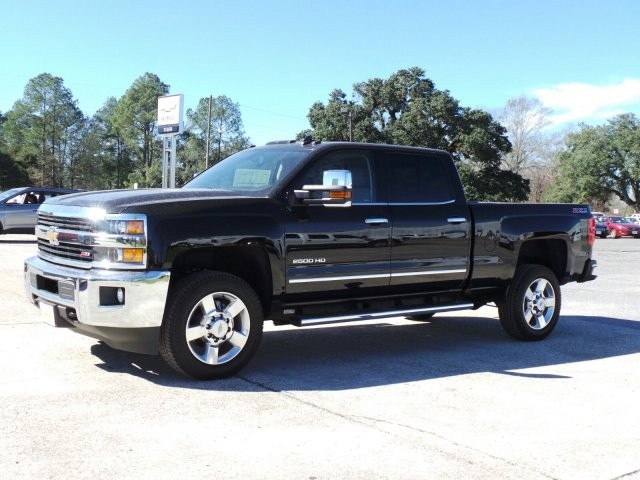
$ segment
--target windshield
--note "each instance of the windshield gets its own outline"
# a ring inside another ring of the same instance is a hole
[[[260,196],[267,195],[272,192],[282,179],[289,173],[309,154],[309,150],[299,148],[270,148],[253,148],[245,150],[228,157],[204,172],[186,184],[183,188],[202,188],[231,191],[250,196]]]
[[[0,201],[3,201],[8,198],[23,190],[22,186],[17,188],[14,188],[0,193]]]

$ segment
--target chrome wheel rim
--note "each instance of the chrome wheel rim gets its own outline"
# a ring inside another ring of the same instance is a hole
[[[203,297],[190,312],[185,331],[186,339],[189,349],[195,358],[206,365],[217,365],[227,363],[236,357],[243,349],[247,341],[250,329],[250,316],[246,305],[236,296],[227,292],[216,292]]]
[[[524,319],[531,328],[535,330],[542,330],[549,324],[555,312],[556,302],[556,298],[555,291],[552,284],[543,277],[532,282],[526,290],[523,305],[523,311]]]

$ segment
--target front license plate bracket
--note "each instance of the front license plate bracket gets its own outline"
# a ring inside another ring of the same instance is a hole
[[[59,326],[59,316],[57,311],[57,307],[51,304],[41,301],[38,304],[40,312],[40,317],[43,322],[49,325],[54,327]]]

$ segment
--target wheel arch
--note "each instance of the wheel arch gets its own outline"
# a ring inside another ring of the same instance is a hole
[[[554,273],[558,281],[562,283],[567,273],[568,263],[568,247],[566,241],[560,238],[547,239],[531,239],[523,242],[519,250],[516,268],[526,264],[534,264],[546,266]]]
[[[172,261],[170,288],[192,272],[205,270],[225,272],[236,276],[242,279],[250,285],[256,293],[261,302],[264,313],[268,312],[271,304],[272,282],[271,269],[267,252],[262,248],[255,246],[223,246],[218,247],[191,249],[178,254]]]

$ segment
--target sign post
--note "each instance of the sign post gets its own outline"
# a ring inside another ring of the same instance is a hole
[[[157,121],[158,134],[163,137],[162,188],[175,188],[176,145],[177,136],[183,132],[183,116],[184,94],[173,95],[158,97],[158,123]]]

